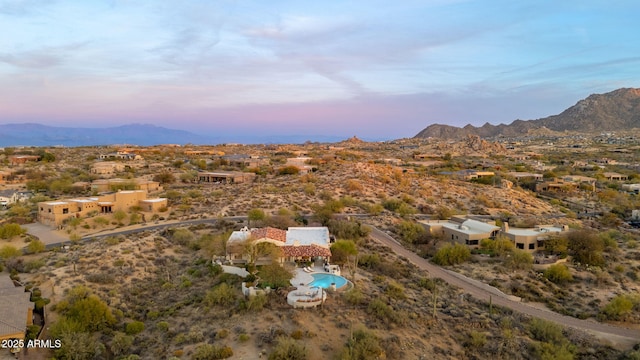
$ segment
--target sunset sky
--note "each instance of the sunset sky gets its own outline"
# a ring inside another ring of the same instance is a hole
[[[640,87],[640,1],[618,1],[499,1],[411,0],[241,1],[184,1],[0,0],[0,124],[30,122],[61,126],[103,127],[131,123],[146,123],[200,133],[235,136],[243,134],[278,135],[326,135],[376,140],[410,137],[434,122],[457,126],[508,123],[516,119],[534,119],[556,114],[592,93],[603,93],[622,87]]]

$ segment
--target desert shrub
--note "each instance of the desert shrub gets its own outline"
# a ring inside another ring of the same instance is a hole
[[[103,284],[111,284],[115,283],[115,277],[113,274],[109,273],[92,273],[94,274],[89,274],[85,276],[85,279],[90,282],[94,283]]]
[[[393,299],[400,300],[404,299],[406,296],[404,292],[404,287],[400,284],[394,281],[390,281],[387,285],[384,291],[384,293],[388,296]]]
[[[195,236],[190,230],[182,228],[178,228],[180,229],[174,229],[171,235],[171,239],[176,243],[185,246],[189,244],[190,242],[194,240]]]
[[[533,255],[527,251],[518,249],[514,249],[508,257],[504,261],[506,267],[512,270],[526,270],[531,268],[533,264]]]
[[[631,295],[633,294],[623,294],[615,297],[606,305],[601,310],[600,316],[610,320],[624,320],[631,314],[634,309],[640,306],[640,294]]]
[[[309,358],[309,353],[304,344],[291,338],[282,336],[277,338],[277,343],[273,351],[268,358],[270,360],[305,360]]]
[[[26,233],[26,229],[22,228],[19,224],[15,223],[8,223],[1,226],[0,227],[0,238],[5,239],[10,239],[12,238],[23,234]]]
[[[23,254],[22,253],[21,251],[15,247],[11,245],[5,245],[0,248],[0,258],[1,260],[5,260],[17,257]]]
[[[466,346],[471,348],[478,349],[482,348],[486,345],[487,341],[487,337],[485,333],[473,330],[469,333],[469,334],[467,342],[465,344]]]
[[[233,356],[233,350],[227,346],[221,347],[209,344],[204,344],[197,346],[191,359],[198,360],[208,360],[225,359]]]
[[[352,288],[343,294],[344,299],[349,303],[353,305],[359,305],[363,303],[364,301],[364,294],[357,288]]]
[[[432,257],[432,261],[437,264],[442,266],[453,265],[462,263],[466,261],[471,257],[471,253],[468,247],[464,245],[456,243],[455,245],[446,244],[438,250],[434,256]]]
[[[205,296],[204,303],[209,306],[229,306],[235,304],[237,297],[237,291],[233,287],[226,283],[221,283],[211,290],[207,291]]]
[[[559,325],[549,321],[537,318],[531,320],[529,327],[529,331],[534,339],[539,341],[559,344],[567,340],[562,333],[562,327]]]
[[[110,348],[114,355],[118,356],[123,355],[128,352],[132,345],[134,340],[133,336],[127,335],[121,332],[116,332],[111,342]]]
[[[384,358],[384,350],[381,345],[380,340],[375,334],[368,330],[363,328],[360,328],[354,331],[353,335],[341,352],[338,358],[342,360],[351,360],[374,359]]]
[[[294,166],[286,166],[279,169],[278,172],[279,175],[297,175],[300,171],[300,169],[298,167]]]
[[[46,263],[44,259],[37,259],[25,263],[25,272],[30,272],[34,270],[36,270],[46,265]]]
[[[395,212],[400,208],[403,203],[401,200],[397,199],[387,199],[382,202],[382,206],[387,210],[394,212]]]
[[[125,329],[126,334],[131,335],[140,334],[143,330],[144,332],[145,327],[144,323],[140,321],[133,321],[131,322],[126,324]]]
[[[27,246],[27,252],[33,254],[39,253],[44,251],[46,248],[45,244],[40,240],[39,239],[35,239],[31,241],[30,241],[28,245]]]
[[[357,222],[341,220],[334,219],[330,219],[327,224],[330,232],[332,234],[337,238],[347,240],[356,240],[365,237],[369,234],[369,228],[363,227],[361,223]]]
[[[266,295],[262,294],[257,294],[259,295],[249,297],[249,299],[245,300],[241,303],[241,308],[247,311],[254,312],[258,312],[262,310],[266,304],[268,299]]]
[[[573,280],[572,274],[567,266],[563,264],[555,264],[550,266],[547,270],[544,271],[544,277],[549,280],[557,284],[561,284]]]

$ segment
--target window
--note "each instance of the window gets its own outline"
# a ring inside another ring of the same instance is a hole
[[[516,246],[517,249],[524,249],[524,244],[522,243],[517,243]]]
[[[67,208],[63,208],[62,211],[63,214],[67,214],[69,213],[69,209]]]
[[[535,245],[534,243],[530,243],[528,248],[530,249],[528,250],[533,250],[535,249]]]

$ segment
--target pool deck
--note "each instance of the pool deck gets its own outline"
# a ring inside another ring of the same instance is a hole
[[[298,267],[296,268],[294,277],[289,282],[294,286],[307,285],[311,283],[314,279],[310,274],[319,273],[326,273],[322,267],[316,266],[312,266],[313,272],[309,273],[305,272],[302,268]]]

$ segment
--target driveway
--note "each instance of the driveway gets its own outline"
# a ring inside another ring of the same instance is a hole
[[[55,231],[51,227],[38,223],[32,223],[30,224],[22,225],[23,228],[27,229],[27,233],[36,237],[40,240],[46,245],[53,244],[58,244],[69,241],[69,238],[62,235]]]

